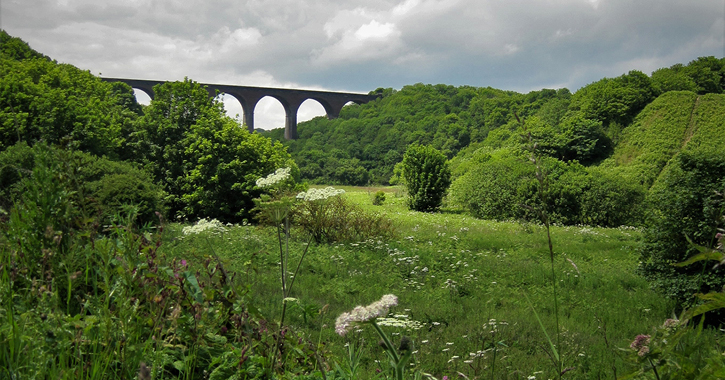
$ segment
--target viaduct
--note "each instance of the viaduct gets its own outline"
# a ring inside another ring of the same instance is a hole
[[[207,89],[210,97],[216,97],[218,93],[231,95],[239,101],[243,110],[243,123],[247,125],[250,132],[254,132],[254,109],[259,100],[266,96],[272,97],[278,100],[284,108],[286,116],[284,137],[289,140],[298,138],[297,129],[297,113],[300,106],[306,99],[314,99],[322,105],[326,112],[328,119],[333,119],[338,117],[343,106],[350,102],[361,104],[377,99],[378,95],[306,90],[256,87],[198,83]],[[101,78],[107,82],[123,82],[135,89],[142,90],[153,99],[154,95],[153,87],[166,81],[113,78]]]

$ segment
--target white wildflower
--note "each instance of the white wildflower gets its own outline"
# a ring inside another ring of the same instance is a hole
[[[221,222],[216,219],[208,220],[205,218],[198,220],[193,226],[187,226],[182,229],[182,233],[185,235],[195,234],[199,234],[203,232],[209,231],[213,233],[224,232],[227,230]]]
[[[314,188],[310,189],[306,192],[300,192],[295,198],[310,202],[313,201],[322,200],[345,193],[344,189],[336,189],[331,186],[323,189],[318,189]]]
[[[287,167],[278,169],[273,173],[263,178],[261,178],[256,181],[256,185],[260,188],[269,187],[278,183],[285,180],[290,177],[291,168]]]
[[[392,294],[388,294],[383,296],[380,300],[364,307],[360,306],[355,307],[352,311],[343,313],[336,319],[336,332],[343,337],[348,331],[351,325],[355,322],[364,322],[372,320],[379,317],[382,317],[388,314],[389,308],[397,305],[398,300],[396,296]]]

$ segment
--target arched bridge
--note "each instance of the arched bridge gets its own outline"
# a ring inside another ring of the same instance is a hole
[[[358,104],[363,104],[376,99],[378,95],[293,89],[271,88],[214,84],[198,83],[206,88],[212,98],[217,96],[217,92],[230,95],[239,101],[243,110],[243,121],[247,126],[250,132],[254,132],[254,110],[259,100],[266,96],[275,97],[283,106],[286,114],[285,129],[285,139],[297,139],[297,113],[300,106],[306,99],[314,99],[322,105],[329,119],[333,119],[338,117],[343,106],[350,102]],[[142,90],[153,99],[154,95],[153,89],[155,85],[165,83],[165,81],[112,78],[101,78],[108,82],[123,82],[136,89]]]

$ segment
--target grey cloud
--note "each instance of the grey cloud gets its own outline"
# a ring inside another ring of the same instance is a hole
[[[346,0],[249,0],[245,1],[165,0],[134,0],[119,2],[92,0],[3,0],[0,4],[0,27],[30,43],[34,48],[63,62],[75,64],[92,72],[142,78],[177,79],[187,76],[200,81],[221,80],[250,81],[257,85],[294,86],[368,92],[377,87],[397,87],[418,82],[484,86],[523,91],[547,87],[566,86],[573,90],[606,76],[616,76],[633,69],[648,71],[680,62],[685,63],[704,55],[724,56],[725,10],[721,1],[663,0],[505,0]]]

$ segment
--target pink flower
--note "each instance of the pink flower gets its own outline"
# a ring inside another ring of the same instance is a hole
[[[398,300],[396,296],[391,294],[383,296],[380,300],[364,307],[360,306],[355,307],[352,311],[343,313],[337,318],[335,331],[341,336],[344,336],[348,331],[351,325],[356,322],[364,322],[372,320],[378,317],[384,316],[388,314],[389,308],[397,305]]]
[[[635,339],[630,345],[631,348],[637,350],[646,345],[649,344],[650,340],[650,335],[646,335],[640,334],[641,335],[637,335]]]
[[[630,348],[636,351],[638,351],[638,355],[641,357],[649,353],[649,349],[648,345],[650,342],[650,335],[645,335],[641,334],[636,336],[635,340],[630,344]]]

